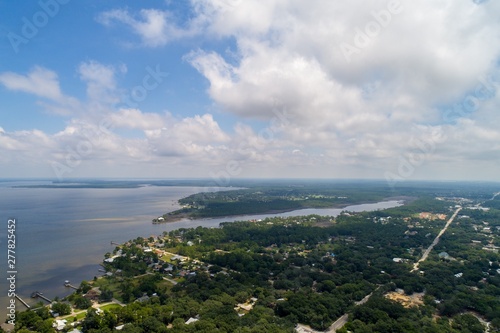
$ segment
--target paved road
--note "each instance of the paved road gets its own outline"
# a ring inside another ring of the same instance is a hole
[[[433,242],[426,250],[420,260],[419,260],[415,263],[413,268],[411,272],[417,271],[421,262],[425,261],[435,245],[437,245],[439,241],[441,236],[445,233],[449,226],[453,221],[462,208],[460,206],[454,213],[450,218],[444,227],[436,237]]]
[[[326,332],[329,333],[333,333],[344,326],[347,323],[348,319],[348,315],[347,313],[343,315],[338,319],[330,326]],[[361,305],[367,302],[373,294],[373,292],[372,292],[361,300],[357,302],[355,302],[355,305]]]
[[[338,319],[331,325],[327,331],[329,333],[333,333],[337,331],[337,330],[341,328],[347,323],[348,319],[348,314],[346,313]]]
[[[171,279],[164,277],[163,278],[163,279],[170,282],[174,285],[177,285],[178,282],[172,279]]]

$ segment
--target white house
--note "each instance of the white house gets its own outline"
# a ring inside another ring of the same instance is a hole
[[[57,330],[60,331],[64,329],[67,323],[67,320],[63,319],[65,320],[55,320],[52,326]]]

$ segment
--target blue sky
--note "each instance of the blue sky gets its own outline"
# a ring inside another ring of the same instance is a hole
[[[497,170],[500,159],[499,105],[500,5],[493,1],[442,0],[413,3],[399,0],[343,3],[322,1],[276,0],[96,1],[45,0],[16,2],[0,1],[0,172],[3,177],[44,177],[64,179],[74,177],[210,177],[222,183],[233,177],[385,178],[391,184],[410,179],[500,180]]]

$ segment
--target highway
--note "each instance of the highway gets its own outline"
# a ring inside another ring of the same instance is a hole
[[[421,262],[425,261],[430,253],[433,249],[439,242],[440,238],[446,231],[455,218],[462,208],[463,207],[459,207],[449,219],[444,227],[436,237],[432,243],[425,251],[422,257],[415,263],[413,268],[411,272],[417,271]]]

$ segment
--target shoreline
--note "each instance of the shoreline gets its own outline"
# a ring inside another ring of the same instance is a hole
[[[312,207],[312,209],[339,209],[351,206],[356,206],[368,204],[374,204],[386,202],[392,202],[396,201],[400,204],[404,204],[406,201],[401,198],[397,198],[400,200],[395,200],[396,198],[392,197],[390,198],[385,198],[381,201],[376,201],[344,205],[336,205],[336,207],[322,208],[316,208]],[[305,209],[310,209],[306,207],[300,209],[282,210],[274,210],[271,212],[267,211],[267,215],[270,215],[295,211],[299,211]],[[71,290],[67,295],[63,296],[57,295],[57,297],[63,300],[72,295],[76,293],[76,290]],[[205,221],[213,219],[222,218],[220,217],[213,217],[215,218],[195,219],[196,221],[205,220]],[[92,284],[93,279],[83,279],[79,282],[88,282]],[[103,278],[105,274],[100,274],[94,276],[98,278],[98,279]],[[102,261],[95,266],[102,268],[104,267]],[[234,222],[241,221],[246,221],[242,220],[235,219]],[[121,242],[119,246],[123,246],[125,244]],[[237,215],[240,216],[250,216],[248,215]],[[235,214],[231,216],[236,217]],[[164,223],[162,224],[168,224],[168,222]],[[191,218],[190,221],[194,221]],[[103,271],[99,270],[101,273]],[[169,223],[173,223],[173,221]]]
[[[248,214],[240,215],[221,215],[206,217],[194,217],[189,214],[191,213],[180,213],[175,215],[169,216],[168,213],[163,216],[164,220],[159,222],[156,219],[151,223],[156,224],[166,224],[178,222],[183,221],[206,220],[222,218],[233,218],[242,217],[256,215],[266,215],[279,214],[303,210],[310,209],[340,209],[345,208],[351,206],[369,204],[373,204],[381,202],[400,201],[404,205],[416,200],[416,197],[400,196],[390,197],[385,198],[380,201],[368,201],[355,203],[341,204],[325,207],[304,206],[298,209],[292,209],[271,210],[260,212],[256,212]]]

